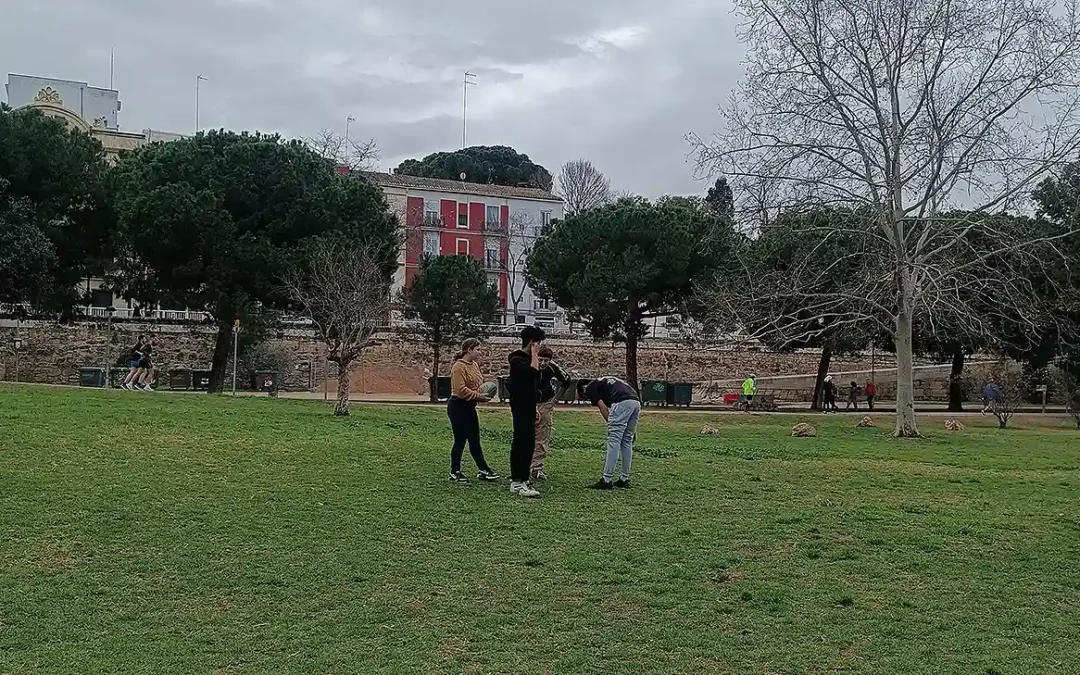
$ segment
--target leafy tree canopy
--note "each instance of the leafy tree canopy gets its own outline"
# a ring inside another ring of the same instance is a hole
[[[422,257],[418,275],[401,294],[407,318],[419,319],[422,323],[421,333],[433,349],[432,375],[438,375],[441,348],[454,345],[469,336],[476,336],[480,331],[479,325],[493,323],[499,311],[499,298],[497,289],[491,284],[480,262],[474,258],[462,255]]]
[[[627,377],[636,380],[636,341],[645,331],[642,318],[669,313],[693,294],[697,282],[705,279],[726,262],[734,239],[729,221],[704,208],[702,199],[668,196],[652,203],[640,197],[625,199],[568,218],[546,229],[535,244],[526,271],[534,287],[585,322],[591,333],[599,339],[619,334],[627,339]]]
[[[705,201],[706,205],[711,209],[718,214],[729,218],[733,218],[735,214],[735,209],[733,192],[725,177],[721,176],[715,182],[713,186],[709,188]]]
[[[546,168],[531,161],[529,157],[507,146],[475,146],[452,152],[437,152],[420,159],[407,159],[395,169],[395,173],[414,176],[458,181],[463,172],[468,182],[516,187],[522,185],[549,190],[553,188],[553,176]]]
[[[210,388],[219,388],[223,380],[231,326],[235,317],[254,328],[269,325],[264,311],[286,308],[290,302],[281,278],[301,257],[306,242],[318,236],[334,236],[379,243],[387,269],[394,267],[402,232],[380,189],[361,179],[336,176],[331,162],[317,155],[298,141],[285,142],[279,136],[228,132],[212,132],[170,143],[145,146],[123,158],[115,170],[118,249],[121,253],[118,280],[132,297],[210,311],[219,327]]]
[[[106,201],[104,152],[99,142],[83,132],[69,128],[62,120],[46,116],[36,110],[13,110],[3,105],[0,109],[0,275],[2,302],[29,302],[35,311],[67,315],[79,300],[77,288],[80,280],[99,267],[106,256],[105,248],[106,234],[111,221]]]

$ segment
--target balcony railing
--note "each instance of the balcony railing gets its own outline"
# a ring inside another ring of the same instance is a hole
[[[489,220],[484,222],[484,230],[491,232],[501,232],[505,233],[507,229],[506,225],[498,221],[491,221]]]
[[[121,308],[90,306],[85,306],[81,308],[84,316],[96,319],[106,319],[110,318],[123,320],[138,319],[164,321],[202,322],[210,318],[209,313],[201,311],[179,310],[144,309],[136,316],[133,308]]]
[[[441,216],[433,215],[427,214],[429,215],[425,215],[424,222],[424,227],[437,228],[441,228],[446,226],[445,222]]]

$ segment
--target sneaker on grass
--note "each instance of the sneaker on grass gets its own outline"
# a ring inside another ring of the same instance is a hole
[[[614,488],[619,489],[630,489],[630,480],[624,480],[620,479],[613,483]]]
[[[510,488],[511,493],[526,498],[536,498],[540,497],[540,493],[530,484],[526,482],[512,482]]]
[[[614,484],[610,481],[601,478],[600,480],[593,484],[589,486],[590,489],[603,490],[610,490],[614,488]]]
[[[449,481],[453,483],[460,484],[467,484],[468,480],[464,474],[460,471],[451,471],[449,475]]]
[[[495,471],[488,469],[478,471],[477,475],[477,479],[482,481],[491,482],[495,482],[501,480],[501,478]]]

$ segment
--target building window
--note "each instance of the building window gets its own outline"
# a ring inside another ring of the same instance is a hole
[[[547,298],[534,298],[533,306],[534,310],[546,310],[550,309],[550,300]]]
[[[517,315],[516,318],[516,323],[519,324],[525,324],[526,322],[526,316],[524,315]]]
[[[486,207],[486,223],[490,226],[498,227],[500,221],[500,210],[498,206],[492,206],[490,205]]]
[[[437,204],[433,201],[425,201],[425,214],[424,221],[426,226],[433,227],[439,227],[440,216],[437,208]]]
[[[456,239],[456,253],[459,255],[469,255],[469,241],[466,239]]]
[[[459,203],[458,206],[458,217],[457,226],[460,228],[468,228],[468,205]]]
[[[544,227],[550,224],[551,220],[551,210],[540,211],[540,226]]]
[[[424,255],[437,256],[439,252],[439,233],[429,232],[424,235]]]

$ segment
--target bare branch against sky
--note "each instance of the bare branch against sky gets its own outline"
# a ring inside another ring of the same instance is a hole
[[[557,177],[556,189],[558,195],[564,199],[566,207],[566,215],[571,216],[595,208],[611,201],[612,191],[610,180],[587,159],[576,159],[563,164]]]
[[[1009,227],[990,217],[950,218],[944,216],[959,207],[997,212],[1023,205],[1037,181],[1076,158],[1080,149],[1080,26],[1074,0],[835,0],[737,0],[741,38],[749,49],[744,83],[723,109],[725,130],[710,140],[692,136],[701,165],[749,188],[735,191],[754,224],[767,223],[776,211],[840,206],[860,215],[861,221],[847,226],[863,232],[877,262],[853,283],[853,299],[806,296],[807,308],[824,316],[842,315],[851,320],[870,318],[888,327],[897,347],[898,436],[916,435],[912,383],[912,324],[917,318],[941,312],[965,292],[993,283],[1001,293],[1002,278],[986,279],[988,258],[1018,260],[1035,247],[1044,253],[1048,238],[1014,241]],[[1015,285],[1005,293],[1021,296],[1022,288]],[[857,300],[855,307],[835,303]]]

